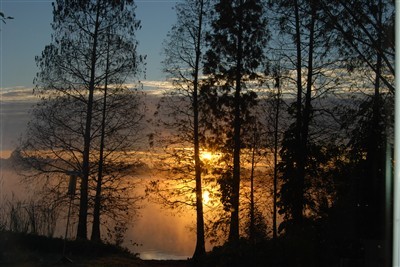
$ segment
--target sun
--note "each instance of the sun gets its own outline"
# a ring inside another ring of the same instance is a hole
[[[208,191],[204,191],[202,195],[203,201],[204,204],[208,204],[210,200],[210,193]]]
[[[200,156],[202,160],[210,160],[215,156],[210,152],[206,151],[202,151]]]

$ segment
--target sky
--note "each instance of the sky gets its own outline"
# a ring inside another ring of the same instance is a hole
[[[0,10],[6,15],[14,18],[5,23],[0,22],[0,157],[8,157],[10,152],[16,147],[20,136],[24,133],[29,119],[28,112],[37,99],[33,94],[33,80],[38,70],[35,61],[35,57],[40,55],[46,45],[50,44],[52,31],[51,26],[52,18],[52,0],[0,0]],[[161,63],[163,59],[162,50],[162,44],[176,19],[175,11],[173,8],[178,0],[136,0],[136,17],[141,21],[142,27],[137,33],[137,39],[139,43],[138,50],[139,54],[147,56],[146,79],[139,77],[145,89],[156,91],[170,86],[162,69]]]
[[[16,87],[33,88],[33,78],[35,77],[37,70],[34,57],[40,55],[45,46],[50,43],[52,31],[50,24],[52,20],[52,0],[0,0],[0,9],[5,15],[15,17],[11,20],[8,20],[6,24],[0,23],[0,88],[9,90]],[[162,43],[176,18],[174,7],[177,1],[175,0],[135,0],[137,7],[136,12],[137,18],[141,20],[142,26],[141,30],[137,34],[137,38],[139,42],[139,47],[138,52],[143,55],[147,55],[147,68],[146,79],[149,84],[159,81],[165,81],[165,76],[162,71],[161,62],[163,60],[162,51]]]
[[[4,24],[0,22],[0,158],[8,158],[17,145],[19,137],[24,133],[29,119],[29,110],[37,100],[32,91],[34,78],[38,70],[35,63],[35,56],[39,56],[46,45],[50,43],[52,31],[50,24],[52,20],[52,0],[0,0],[0,9],[5,15],[15,17]],[[127,233],[127,240],[131,239],[143,245],[134,249],[137,252],[141,252],[141,257],[148,258],[190,257],[193,249],[193,233],[187,233],[188,220],[163,214],[158,207],[148,207],[141,212],[141,220],[136,221],[134,230],[129,229]],[[141,79],[147,89],[163,89],[169,85],[162,71],[161,61],[163,60],[162,51],[162,43],[176,18],[174,7],[177,0],[136,0],[136,14],[142,25],[141,30],[137,32],[137,38],[139,42],[138,53],[147,56],[147,67],[146,80]],[[15,177],[0,166],[0,177]],[[4,189],[11,192],[11,188],[19,188],[19,186],[11,187]],[[160,225],[159,221],[168,222]]]

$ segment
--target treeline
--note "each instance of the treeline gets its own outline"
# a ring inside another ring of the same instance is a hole
[[[158,193],[162,202],[174,206],[180,203],[191,204],[197,211],[197,243],[194,259],[203,258],[205,236],[218,239],[226,233],[227,244],[239,244],[242,237],[252,242],[271,239],[274,244],[280,243],[287,254],[280,262],[289,266],[316,266],[336,263],[345,258],[363,261],[370,248],[382,248],[374,251],[371,261],[375,264],[381,261],[390,266],[390,239],[391,219],[391,191],[394,76],[394,4],[390,1],[252,1],[239,0],[235,1],[186,1],[176,4],[177,20],[165,42],[165,70],[176,88],[164,94],[157,111],[161,135],[153,136],[165,150],[170,160],[164,169],[169,169],[174,183],[192,185],[179,187],[170,184],[171,191],[164,192],[170,182],[155,181],[150,190]],[[204,190],[222,204],[218,214],[213,213],[211,221],[204,223]],[[213,154],[213,162],[203,156],[204,152]],[[232,264],[240,258],[231,255]],[[186,196],[191,192],[196,192],[191,199]]]
[[[134,153],[145,147],[143,136],[147,134],[149,146],[157,153],[159,162],[153,165],[169,179],[150,182],[146,192],[164,204],[175,207],[187,204],[196,210],[196,246],[193,259],[201,263],[206,258],[205,243],[207,239],[227,242],[227,246],[216,250],[215,255],[230,255],[218,263],[227,266],[242,264],[243,256],[262,257],[259,263],[262,267],[268,255],[271,264],[291,266],[327,266],[348,258],[363,260],[369,248],[375,248],[372,262],[386,259],[385,264],[390,264],[389,256],[382,254],[390,248],[391,194],[394,76],[394,1],[322,0],[268,1],[256,0],[183,0],[176,4],[177,20],[164,42],[165,52],[164,69],[175,88],[165,93],[158,104],[154,119],[154,131],[144,130],[145,97],[130,85],[137,84],[143,69],[145,57],[137,55],[135,33],[140,28],[133,1],[71,1],[57,0],[53,5],[53,40],[36,59],[39,71],[35,80],[35,93],[40,99],[32,113],[33,119],[16,153],[20,166],[26,167],[26,181],[41,188],[37,196],[67,202],[75,185],[73,177],[78,177],[77,182],[79,204],[72,209],[78,220],[76,238],[87,239],[88,223],[92,224],[91,240],[101,241],[101,223],[122,229],[137,209],[140,197],[133,194],[134,180],[129,178],[142,164]]]

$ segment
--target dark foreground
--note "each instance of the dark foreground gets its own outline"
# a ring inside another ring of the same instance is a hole
[[[111,267],[116,266],[149,267],[185,267],[189,266],[189,262],[185,261],[168,261],[142,260],[125,250],[115,246],[103,244],[97,244],[87,241],[70,241],[66,243],[66,248],[65,259],[62,254],[64,243],[62,239],[52,239],[40,236],[8,232],[0,231],[0,266],[36,267],[37,266],[76,266]]]
[[[34,235],[0,231],[0,266],[16,266],[20,267],[41,266],[75,266],[112,267],[116,266],[123,267],[223,267],[263,267],[267,266],[274,267],[363,267],[368,266],[375,267],[390,266],[390,254],[385,254],[384,243],[377,241],[369,240],[359,241],[350,239],[335,243],[325,239],[317,243],[310,234],[299,238],[283,238],[274,242],[267,240],[256,242],[242,239],[234,243],[228,243],[220,247],[215,247],[213,251],[209,252],[201,264],[190,260],[182,261],[172,261],[142,260],[125,249],[114,245],[79,240],[66,242],[65,259],[62,254],[64,242],[61,238],[50,238]]]

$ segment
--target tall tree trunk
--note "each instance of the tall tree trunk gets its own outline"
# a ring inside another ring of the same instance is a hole
[[[237,241],[239,238],[239,204],[240,182],[240,163],[241,141],[241,91],[242,69],[242,49],[243,51],[242,42],[242,18],[243,0],[239,0],[239,19],[238,17],[239,29],[237,39],[236,81],[236,85],[234,99],[234,139],[233,162],[233,174],[231,203],[232,207],[230,225],[229,238],[228,236],[229,241]]]
[[[302,222],[303,212],[303,191],[302,187],[303,181],[301,181],[303,178],[299,170],[300,168],[300,160],[302,153],[301,149],[302,139],[301,133],[302,125],[302,91],[303,93],[302,84],[302,65],[301,42],[300,21],[298,1],[297,0],[294,2],[295,14],[295,24],[296,38],[295,36],[296,44],[296,72],[297,78],[296,82],[297,86],[296,113],[296,127],[295,131],[296,147],[296,160],[298,164],[296,172],[297,174],[295,178],[294,199],[297,199],[293,205],[292,216],[295,224],[299,224]]]
[[[273,152],[274,160],[274,164],[273,185],[273,240],[277,241],[277,192],[278,170],[278,148],[279,142],[278,138],[279,128],[279,115],[281,98],[280,84],[280,80],[279,82],[280,77],[280,73],[275,74],[277,75],[276,80],[277,78],[276,86],[278,91],[277,96],[277,100],[275,109],[274,132],[274,154]]]
[[[297,169],[297,178],[295,191],[296,193],[296,203],[294,203],[294,210],[293,215],[294,223],[301,226],[303,221],[303,212],[305,204],[304,193],[305,187],[306,165],[307,165],[308,151],[307,147],[309,131],[309,125],[311,118],[312,107],[311,104],[311,93],[313,82],[313,65],[314,43],[316,12],[316,8],[314,2],[310,1],[311,13],[311,17],[309,33],[308,55],[306,88],[305,101],[303,110],[298,113],[298,118],[300,121],[297,126],[299,139],[297,140],[298,144],[297,159],[298,164]],[[298,71],[301,71],[301,62],[297,65]],[[301,34],[298,31],[298,36]],[[298,100],[299,102],[299,95]]]
[[[199,132],[199,115],[198,92],[198,87],[199,81],[198,81],[201,52],[200,45],[201,45],[203,16],[203,8],[204,4],[203,0],[201,0],[199,4],[200,4],[200,9],[198,29],[197,36],[195,64],[194,76],[194,80],[193,87],[194,85],[193,96],[194,124],[194,146],[195,168],[196,194],[196,245],[194,253],[193,258],[197,260],[201,260],[205,255],[205,242],[204,223],[203,208],[202,185],[200,155]]]
[[[97,184],[96,185],[96,192],[94,204],[93,217],[92,229],[91,240],[94,241],[101,241],[100,226],[100,220],[101,200],[103,176],[104,156],[104,146],[106,118],[107,100],[108,77],[109,69],[109,46],[110,40],[108,40],[107,48],[106,67],[106,72],[104,89],[104,93],[102,115],[101,131],[100,144],[99,159]]]
[[[368,209],[366,218],[370,223],[369,229],[365,229],[369,238],[382,240],[384,236],[384,198],[384,183],[385,149],[384,145],[385,127],[383,119],[382,108],[383,104],[380,90],[382,70],[382,33],[379,31],[376,42],[376,62],[375,71],[374,94],[372,98],[372,122],[371,131],[368,142],[366,161],[368,168],[367,178],[369,177],[367,194],[366,194]],[[378,4],[377,21],[378,27],[382,28],[382,3],[380,0]]]
[[[87,227],[88,205],[88,183],[90,171],[90,151],[92,118],[93,100],[94,93],[95,87],[95,74],[97,58],[97,48],[99,25],[100,6],[100,2],[98,0],[97,5],[97,10],[95,27],[93,35],[93,42],[91,59],[91,63],[89,88],[89,93],[87,105],[86,123],[85,127],[84,142],[83,161],[82,166],[81,185],[80,190],[80,200],[79,215],[77,231],[77,239],[87,239]]]
[[[251,240],[254,240],[256,236],[255,221],[255,211],[254,190],[254,179],[255,159],[255,155],[257,142],[256,133],[256,128],[255,126],[253,136],[251,164],[250,185],[250,236],[249,236]]]

